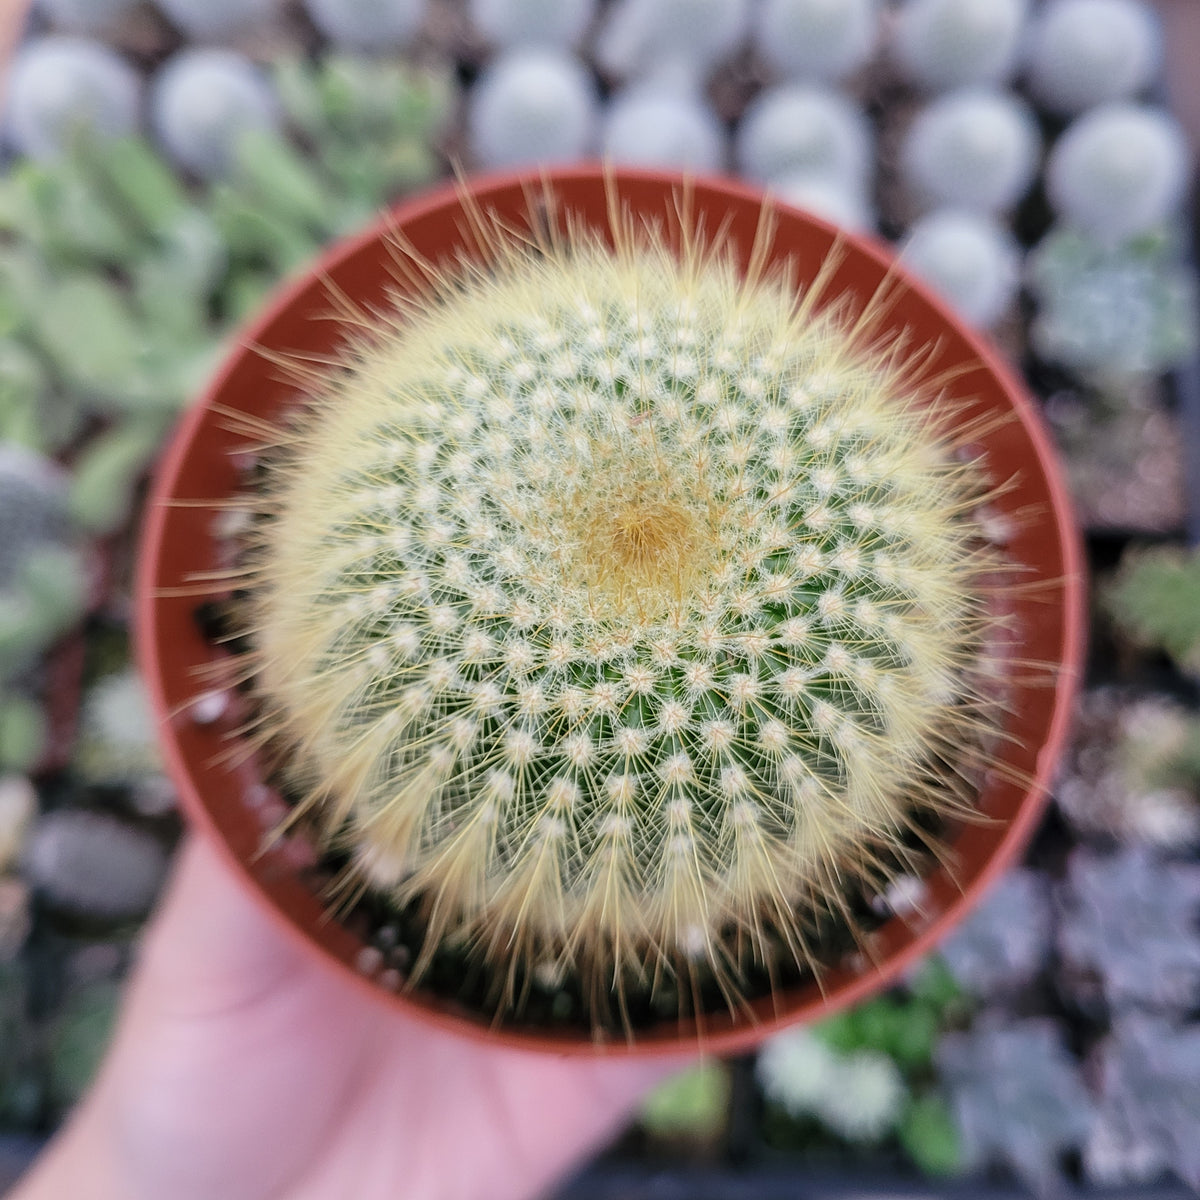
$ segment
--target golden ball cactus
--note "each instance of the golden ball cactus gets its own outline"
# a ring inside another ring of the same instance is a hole
[[[967,780],[987,761],[981,696],[995,559],[975,516],[986,488],[912,346],[872,344],[870,315],[852,322],[821,282],[802,292],[785,274],[740,269],[702,237],[672,250],[661,235],[618,223],[615,249],[591,233],[523,239],[492,228],[490,261],[441,271],[433,288],[364,323],[333,366],[301,369],[305,404],[272,456],[252,550],[249,612],[263,738],[282,752],[297,811],[349,865],[343,884],[369,889],[398,910],[419,909],[425,932],[413,978],[447,945],[484,958],[497,977],[500,1009],[518,1009],[529,978],[576,974],[593,1020],[626,993],[688,976],[705,978],[736,1006],[749,973],[819,966],[827,917],[851,925],[854,889],[883,888],[930,817],[966,809]]]

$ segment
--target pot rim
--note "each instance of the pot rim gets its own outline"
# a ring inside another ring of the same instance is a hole
[[[669,195],[685,185],[684,175],[587,163],[544,171],[508,171],[449,183],[397,204],[359,233],[337,241],[284,284],[247,324],[201,395],[181,417],[155,470],[146,506],[136,565],[135,596],[136,653],[159,729],[159,741],[187,819],[215,844],[243,886],[294,944],[374,998],[457,1034],[471,1034],[490,1044],[559,1054],[662,1055],[697,1049],[720,1054],[746,1050],[785,1026],[833,1014],[894,983],[972,909],[1024,848],[1042,814],[1052,771],[1064,746],[1082,670],[1086,630],[1083,550],[1070,496],[1047,428],[1015,372],[983,337],[967,326],[929,288],[896,266],[895,255],[878,238],[845,232],[811,214],[771,201],[780,212],[839,238],[848,258],[861,254],[921,301],[963,340],[978,366],[995,380],[1019,422],[1049,497],[1050,514],[1061,549],[1062,631],[1051,714],[1037,753],[1035,771],[997,846],[930,923],[899,947],[827,993],[788,1003],[788,991],[775,998],[775,1010],[757,1020],[726,1021],[713,1016],[714,1032],[705,1032],[707,1021],[663,1022],[631,1039],[598,1040],[586,1034],[503,1025],[492,1027],[457,1012],[426,991],[390,993],[317,941],[262,887],[230,843],[204,800],[171,724],[175,715],[164,691],[164,661],[159,642],[155,574],[167,536],[176,484],[207,418],[246,354],[256,354],[261,336],[349,258],[438,210],[461,208],[464,194],[485,207],[489,196],[518,187],[593,184],[603,188],[611,180],[654,184]],[[687,185],[721,194],[734,202],[762,207],[764,193],[741,182],[717,176],[687,176]]]

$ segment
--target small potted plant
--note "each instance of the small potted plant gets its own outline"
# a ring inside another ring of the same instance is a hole
[[[176,433],[159,468],[145,523],[138,587],[139,642],[171,769],[191,821],[220,844],[284,929],[368,988],[441,1023],[527,1046],[585,1052],[746,1045],[783,1023],[839,1008],[889,983],[965,912],[1031,832],[1064,732],[1082,651],[1080,556],[1063,485],[1040,421],[1006,367],[876,247],[734,184],[583,167],[453,186],[405,206],[329,255],[276,298]]]

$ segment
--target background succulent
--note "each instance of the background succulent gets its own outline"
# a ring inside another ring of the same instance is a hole
[[[1039,306],[1031,331],[1031,341],[1044,360],[1062,364],[1082,375],[1103,381],[1145,376],[1181,365],[1196,350],[1199,307],[1194,273],[1182,260],[1181,249],[1172,237],[1155,232],[1115,244],[1071,229],[1054,229],[1033,249],[1027,261],[1026,281]]]
[[[937,92],[962,86],[1002,83],[1013,74],[1018,61],[1028,0],[906,0],[897,14],[892,50],[901,68],[915,83]]]
[[[31,549],[49,543],[60,542],[70,538],[71,528],[67,506],[69,476],[60,466],[36,453],[14,444],[0,443],[0,589],[7,589],[15,584],[25,559]]]
[[[1119,242],[1159,226],[1177,209],[1188,181],[1191,160],[1185,137],[1177,122],[1163,110],[1114,101],[1091,110],[1072,124],[1052,148],[1047,165],[1047,190],[1052,204],[1064,222],[1091,236],[1109,242]]]
[[[1061,911],[1057,945],[1068,967],[1078,974],[1072,986],[1087,1001],[1091,976],[1100,995],[1114,1011],[1138,1005],[1182,1012],[1191,1009],[1200,995],[1200,932],[1196,929],[1200,907],[1200,866],[1168,861],[1145,847],[1130,847],[1108,855],[1078,848],[1069,861],[1067,879],[1057,897]]]
[[[1200,719],[1177,701],[1151,694],[1131,693],[1111,687],[1093,690],[1084,697],[1081,716],[1082,728],[1071,769],[1055,790],[1056,802],[1073,825],[1085,834],[1103,836],[1125,843],[1143,843],[1168,851],[1200,845]]]
[[[226,49],[193,49],[178,53],[160,71],[154,81],[151,96],[151,118],[156,137],[172,159],[187,170],[205,179],[228,175],[236,162],[236,141],[249,130],[273,130],[279,124],[279,106],[268,81],[261,71],[245,57]]]
[[[21,559],[13,578],[0,591],[0,680],[8,680],[24,671],[81,617],[86,603],[88,582],[82,555],[72,546],[48,543],[30,549]]]
[[[629,89],[612,100],[604,119],[601,144],[604,155],[614,163],[635,166],[669,168],[711,173],[722,170],[726,153],[725,134],[712,112],[694,97],[667,89],[644,86]]]
[[[837,1134],[849,1140],[863,1142],[878,1141],[895,1128],[907,1099],[907,1092],[901,1072],[892,1057],[879,1052],[863,1050],[843,1058],[839,1064],[834,1086],[826,1097],[821,1114],[822,1120]]]
[[[1044,876],[1034,871],[1018,869],[1008,872],[964,923],[940,946],[939,951],[950,972],[961,985],[976,996],[994,998],[1021,988],[1035,977],[1048,960],[1051,949],[1051,904],[1049,890]]]
[[[1144,90],[1158,76],[1162,58],[1161,31],[1156,13],[1141,0],[1053,0],[1033,15],[1028,34],[1027,66],[1030,89],[1044,106],[1061,114],[1075,114],[1100,103],[1129,98]]]
[[[971,1010],[971,1003],[942,958],[936,955],[926,959],[908,977],[902,986],[820,1021],[812,1028],[818,1038],[843,1056],[863,1049],[888,1056],[904,1071],[915,1088],[927,1082],[940,1034],[944,1028],[960,1025]]]
[[[1200,1187],[1200,1160],[1195,1141],[1195,1114],[1200,1104],[1200,1031],[1194,1026],[1181,1026],[1163,1018],[1139,1013],[1122,1018],[1097,1052],[1100,1099],[1098,1118],[1085,1147],[1084,1161],[1090,1179],[1103,1186],[1150,1183],[1168,1169],[1193,1189]]]
[[[938,98],[919,113],[907,132],[901,147],[901,169],[905,182],[919,200],[931,207],[947,206],[991,213],[1011,208],[1025,195],[1034,179],[1040,154],[1041,140],[1036,118],[1029,106],[1015,96],[997,91],[963,89]]]
[[[932,1091],[912,1098],[902,1113],[897,1128],[897,1137],[905,1152],[922,1171],[934,1178],[959,1174],[963,1170],[961,1140],[952,1112],[942,1096]]]
[[[154,0],[157,5],[172,24],[189,38],[202,42],[227,39],[264,24],[279,8],[281,0]]]
[[[202,212],[189,205],[167,167],[139,140],[123,139],[84,147],[60,164],[26,164],[9,178],[8,204],[0,219],[13,242],[8,263],[22,265],[6,282],[22,299],[21,320],[11,346],[24,366],[26,395],[12,417],[17,438],[47,451],[61,452],[78,438],[91,415],[120,421],[75,455],[80,473],[111,439],[156,441],[185,397],[199,384],[213,349],[207,300],[226,264],[217,230]],[[98,510],[85,511],[85,528],[100,529]],[[126,433],[126,424],[139,426],[136,436]]]
[[[880,0],[763,0],[754,17],[754,46],[764,60],[782,76],[802,80],[831,81],[841,78],[862,66],[873,52],[879,37]]]
[[[857,191],[864,190],[872,175],[873,151],[872,131],[861,110],[847,98],[831,90],[813,86],[789,85],[763,90],[747,108],[736,134],[735,151],[740,172],[752,179],[769,184],[796,172],[814,173],[839,180]]]
[[[164,430],[160,422],[131,419],[116,425],[92,441],[78,459],[71,479],[70,508],[77,529],[92,536],[110,534],[125,526],[133,510],[137,488],[143,478],[147,466],[161,442]]]
[[[427,5],[426,0],[303,0],[305,9],[318,29],[337,46],[377,52],[402,47],[411,41],[420,28]]]
[[[782,1149],[816,1122],[837,1138],[859,1145],[886,1140],[899,1145],[925,1171],[933,1175],[956,1173],[963,1165],[959,1132],[944,1098],[930,1087],[934,1049],[946,1021],[962,1020],[961,993],[937,958],[928,960],[905,987],[842,1012],[810,1028],[790,1030],[768,1040],[759,1050],[755,1072],[768,1105],[766,1126],[772,1149]]]
[[[475,942],[500,961],[511,1003],[521,978],[544,962],[580,972],[589,1004],[647,983],[659,968],[737,982],[746,966],[737,944],[808,966],[821,913],[847,918],[843,882],[903,848],[910,810],[959,804],[951,777],[929,779],[947,738],[973,743],[973,671],[982,621],[975,528],[956,514],[971,503],[972,476],[904,401],[903,369],[849,341],[839,323],[775,284],[740,285],[719,261],[678,263],[660,246],[610,254],[586,241],[565,254],[497,247],[498,265],[459,299],[431,306],[309,393],[315,416],[267,490],[273,520],[255,557],[251,611],[262,701],[271,727],[296,751],[291,784],[330,842],[350,855],[353,875],[400,907],[419,899],[428,931],[418,972],[441,950]]]
[[[698,1063],[674,1076],[656,1088],[644,1102],[639,1113],[639,1122],[642,1128],[659,1139],[709,1140],[720,1136],[727,1124],[731,1097],[731,1085],[729,1067],[719,1060],[703,1059]]]
[[[167,867],[167,853],[158,839],[113,815],[81,809],[65,809],[43,814],[36,823],[25,850],[26,877],[47,903],[68,912],[108,922],[126,921],[144,915],[156,897]]]
[[[585,156],[595,142],[598,106],[594,83],[573,57],[547,50],[524,49],[507,53],[491,63],[477,84],[467,121],[472,158],[482,167],[511,167],[524,164],[565,162]]]
[[[749,0],[619,0],[609,9],[593,50],[598,64],[605,71],[621,79],[667,69],[700,84],[717,61],[736,52],[747,35],[750,13]]]
[[[154,731],[153,717],[141,678],[134,670],[128,669],[105,677],[92,684],[84,697],[74,762],[81,779],[92,783],[133,786],[148,782],[154,784],[163,776],[164,768]]]
[[[997,322],[1014,299],[1020,280],[1020,252],[1014,239],[993,219],[973,213],[950,209],[938,209],[924,216],[912,225],[902,244],[902,259],[906,266],[938,292],[970,323],[985,328]]]
[[[135,8],[139,0],[35,0],[35,8],[56,27],[65,31],[94,34],[102,32]]]
[[[844,1054],[834,1050],[810,1029],[797,1028],[772,1037],[760,1049],[755,1069],[767,1099],[783,1108],[793,1117],[815,1117],[834,1133],[848,1140],[863,1142],[877,1141],[896,1127],[908,1095],[903,1078],[892,1057],[874,1050],[860,1049]]]
[[[35,353],[14,338],[0,338],[0,443],[16,445],[25,449],[42,452],[49,447],[44,427],[43,410],[51,406],[45,404],[49,388],[49,378],[43,364]]]
[[[40,160],[60,156],[80,140],[124,136],[138,127],[141,87],[139,74],[119,55],[99,42],[63,36],[48,36],[26,43],[14,57],[7,78],[2,122],[9,142],[21,153]]]
[[[331,54],[315,63],[291,59],[278,63],[272,78],[288,121],[306,138],[316,163],[327,178],[326,228],[341,230],[356,227],[395,196],[434,177],[440,165],[433,144],[446,125],[454,101],[454,85],[445,71],[341,54]],[[264,180],[263,194],[256,201],[269,206],[278,190]]]
[[[1194,551],[1165,547],[1128,554],[1105,596],[1106,607],[1120,623],[1123,631],[1142,645],[1162,648],[1185,671],[1193,675],[1200,674],[1200,556]]]
[[[1048,1020],[1029,1019],[1012,1023],[980,1021],[970,1031],[945,1035],[938,1048],[937,1061],[943,1084],[947,1088],[961,1137],[965,1163],[978,1167],[995,1162],[1005,1164],[1039,1193],[1053,1192],[1061,1182],[1064,1154],[1080,1148],[1089,1135],[1094,1122],[1094,1104],[1085,1086],[1079,1066],[1063,1044],[1059,1028]]]
[[[596,0],[471,0],[468,11],[475,28],[490,42],[501,47],[525,45],[546,45],[557,48],[566,48],[577,44],[594,19],[597,8]]]
[[[837,1052],[809,1028],[797,1027],[770,1038],[760,1047],[756,1060],[756,1074],[765,1096],[794,1115],[808,1115],[819,1112],[829,1091],[837,1084]]]

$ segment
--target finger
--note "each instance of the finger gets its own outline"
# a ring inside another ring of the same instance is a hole
[[[605,1146],[628,1123],[633,1113],[653,1088],[691,1062],[691,1057],[678,1055],[586,1063],[548,1059],[539,1055],[524,1055],[524,1062],[509,1061],[516,1092],[510,1092],[510,1113],[537,1112],[537,1120],[515,1121],[508,1131],[525,1175],[525,1186],[513,1189],[513,1196],[542,1195],[550,1185]]]
[[[130,1196],[177,1200],[255,1200],[291,1194],[290,1184],[324,1153],[333,1129],[352,1100],[379,1019],[353,990],[309,958],[247,892],[246,886],[204,840],[195,836],[182,847],[172,881],[147,936],[116,1039],[92,1104],[139,1187]]]
[[[243,883],[204,838],[194,835],[187,838],[177,857],[174,873],[158,914],[146,934],[135,985],[138,992],[154,991],[157,1008],[179,1015],[195,1015],[245,1005],[265,993],[295,981],[296,974],[310,969],[308,961],[271,916],[250,898]]]
[[[410,1113],[415,1124],[423,1113],[439,1108],[455,1113],[453,1128],[432,1127],[408,1154],[407,1196],[466,1200],[485,1195],[491,1200],[520,1200],[542,1195],[554,1181],[611,1140],[649,1089],[682,1064],[680,1058],[597,1062],[489,1046],[437,1030],[414,1045],[406,1056],[409,1070],[428,1081],[426,1096],[414,1098],[411,1082],[398,1075],[389,1085],[386,1110]],[[393,1194],[383,1184],[363,1194],[377,1200]],[[457,1144],[469,1145],[470,1154],[454,1152]]]

